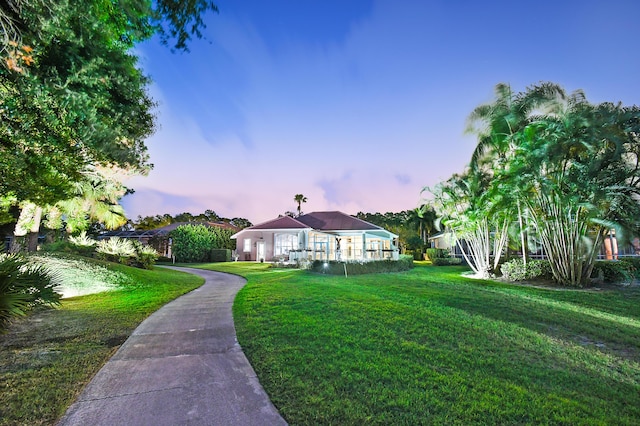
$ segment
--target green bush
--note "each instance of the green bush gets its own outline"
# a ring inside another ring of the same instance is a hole
[[[422,251],[418,250],[407,250],[405,253],[405,255],[409,256],[414,260],[419,261],[423,260],[423,255]]]
[[[207,262],[211,261],[211,249],[235,249],[235,242],[230,238],[234,233],[232,230],[215,227],[208,227],[199,224],[197,225],[182,225],[177,228],[170,234],[173,240],[173,251],[176,261],[183,262]]]
[[[159,256],[156,250],[152,247],[135,241],[134,243],[135,251],[134,266],[144,269],[152,269],[152,268]]]
[[[26,259],[18,255],[0,255],[0,331],[4,330],[10,321],[17,316],[23,316],[31,307],[42,304],[59,304],[60,295],[52,289],[55,285],[52,276],[54,271],[48,271],[44,265],[31,263]]]
[[[551,268],[549,262],[546,260],[529,260],[525,268],[523,259],[517,258],[504,263],[501,266],[501,271],[503,278],[509,281],[533,280],[543,278],[549,278],[551,275]]]
[[[96,246],[96,251],[98,258],[109,261],[129,265],[133,263],[136,256],[136,248],[131,240],[117,237],[113,237],[105,239],[99,241]]]
[[[632,265],[634,269],[634,278],[640,278],[640,256],[627,256],[620,258],[620,261],[625,262],[626,262]]]
[[[93,257],[95,250],[95,246],[85,246],[73,244],[72,242],[62,240],[54,242],[41,245],[41,251],[46,252],[67,253],[74,254],[86,257]]]
[[[331,261],[327,262],[318,260],[314,261],[309,269],[314,272],[332,275],[344,275],[346,270],[348,275],[357,275],[375,273],[384,273],[405,271],[413,268],[413,260],[412,256],[406,255],[400,255],[399,260],[387,260],[364,262],[343,262]]]
[[[603,277],[605,283],[627,283],[632,282],[635,277],[636,269],[631,261],[615,261],[609,260],[607,261],[596,261],[592,273],[592,278]]]
[[[444,258],[448,258],[449,254],[448,250],[439,248],[427,248],[426,250],[426,254],[429,260],[433,261],[432,262],[436,259]]]
[[[230,262],[231,260],[231,250],[229,249],[212,249],[211,252],[211,262]]]
[[[431,263],[435,266],[444,266],[455,265],[459,265],[463,262],[461,258],[449,257],[443,257],[439,258],[434,258]]]

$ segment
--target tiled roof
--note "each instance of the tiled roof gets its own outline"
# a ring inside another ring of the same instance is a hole
[[[250,230],[259,230],[282,229],[304,229],[309,227],[292,217],[288,216],[283,216],[276,219],[261,223],[245,229]]]
[[[298,221],[314,229],[323,231],[340,230],[378,230],[383,229],[378,226],[338,211],[328,211],[324,212],[315,212],[303,215],[297,218]]]

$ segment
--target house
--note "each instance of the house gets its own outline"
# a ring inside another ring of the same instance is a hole
[[[285,216],[243,229],[230,238],[236,239],[236,253],[240,260],[255,261],[271,261],[275,260],[294,261],[302,259],[312,260],[365,261],[387,259],[398,260],[398,251],[395,241],[399,236],[380,227],[338,211],[326,211],[306,214],[295,218],[289,216]]]

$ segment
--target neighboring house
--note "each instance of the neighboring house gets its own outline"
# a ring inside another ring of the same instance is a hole
[[[255,261],[271,261],[276,260],[295,261],[301,259],[318,260],[363,261],[386,259],[398,260],[398,251],[395,241],[399,236],[380,227],[338,211],[315,212],[296,217],[285,216],[243,229],[230,238],[237,240],[237,255],[240,260]]]
[[[112,231],[106,232],[100,235],[99,239],[115,237],[130,239],[134,239],[145,245],[149,245],[155,248],[161,256],[171,257],[171,240],[168,234],[180,226],[187,225],[202,225],[208,227],[216,227],[230,230],[236,232],[238,228],[230,224],[223,222],[176,222],[162,227],[151,230],[131,231]]]

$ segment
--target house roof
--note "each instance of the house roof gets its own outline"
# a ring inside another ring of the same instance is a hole
[[[326,211],[324,212],[314,212],[298,217],[297,220],[316,230],[324,231],[373,230],[381,230],[382,228],[373,224],[338,211]]]
[[[264,231],[312,229],[316,231],[340,234],[361,231],[388,238],[398,237],[396,235],[378,226],[338,211],[327,211],[325,212],[314,212],[294,218],[287,216],[282,217],[243,229],[230,238],[236,238],[240,235],[248,232],[260,230]]]
[[[244,229],[251,230],[266,230],[289,229],[304,229],[310,227],[296,219],[289,216],[282,216],[282,217],[258,224]]]

